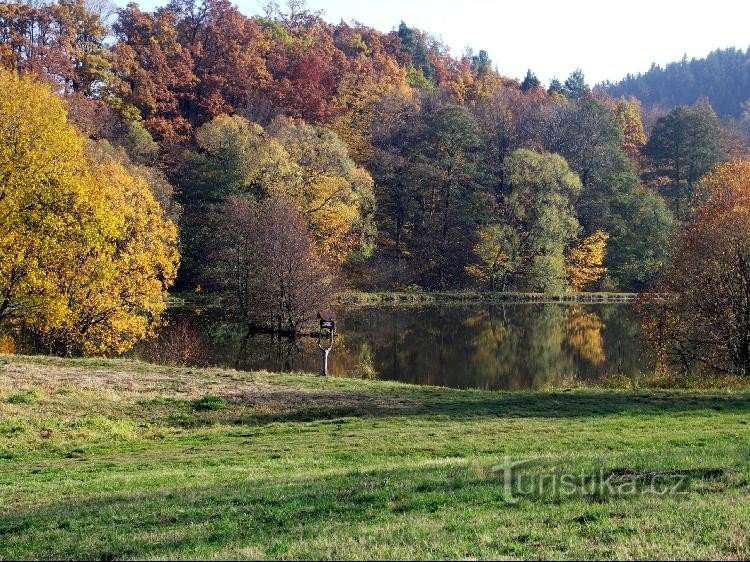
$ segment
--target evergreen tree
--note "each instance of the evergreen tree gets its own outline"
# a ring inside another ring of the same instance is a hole
[[[590,92],[590,88],[586,83],[584,75],[581,69],[575,69],[566,80],[562,87],[562,92],[568,99],[578,100]]]
[[[529,69],[525,77],[520,86],[521,90],[525,92],[536,89],[541,85],[540,81],[534,73]]]

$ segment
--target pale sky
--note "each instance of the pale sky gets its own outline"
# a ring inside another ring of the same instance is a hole
[[[619,2],[600,0],[501,0],[307,0],[308,9],[323,10],[325,19],[335,23],[355,20],[385,32],[396,28],[401,20],[441,38],[458,57],[468,45],[476,52],[485,49],[501,73],[511,77],[522,78],[530,67],[545,84],[554,76],[563,80],[576,68],[581,67],[590,85],[605,80],[616,81],[628,74],[647,71],[652,62],[663,65],[687,54],[688,58],[704,56],[714,49],[734,46],[746,50],[750,44],[750,3],[746,0],[714,0],[707,2],[664,0],[628,0]],[[241,11],[248,15],[260,14],[266,0],[235,0]],[[140,0],[143,10],[166,4],[168,0]],[[126,5],[128,0],[115,0],[118,5]]]

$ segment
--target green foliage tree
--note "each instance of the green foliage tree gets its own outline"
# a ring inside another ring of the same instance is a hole
[[[476,224],[486,208],[486,190],[483,183],[485,178],[479,151],[481,140],[478,127],[472,115],[464,107],[449,105],[438,109],[428,117],[426,124],[426,135],[419,147],[419,157],[424,158],[428,164],[425,170],[428,182],[420,196],[422,211],[419,240],[416,249],[425,268],[422,278],[425,285],[434,288],[446,288],[462,279],[472,240],[473,231],[467,230],[466,225]]]
[[[668,254],[670,238],[674,234],[673,216],[663,198],[651,190],[638,185],[628,178],[628,189],[617,189],[611,202],[611,220],[608,231],[610,235],[605,262],[610,279],[620,288],[639,292],[649,287],[659,276],[669,264]]]
[[[711,104],[722,117],[740,117],[742,110],[742,103],[747,100],[750,89],[750,49],[741,49],[733,47],[718,49],[699,59],[682,60],[669,63],[663,67],[655,64],[645,73],[634,75],[630,74],[616,84],[604,84],[611,96],[635,96],[647,107],[674,107],[680,105],[690,105],[702,98],[707,98]]]
[[[420,70],[423,76],[429,81],[434,80],[435,76],[435,69],[429,57],[429,50],[424,35],[418,30],[409,27],[402,21],[399,26],[397,35],[401,42],[401,49],[410,55],[412,63],[416,69]]]
[[[507,202],[507,220],[521,235],[521,253],[524,265],[519,273],[522,278],[517,284],[524,288],[546,292],[563,292],[567,286],[565,255],[570,246],[576,239],[580,230],[580,225],[574,214],[572,202],[581,189],[580,180],[561,156],[553,154],[541,154],[525,149],[519,149],[511,154],[506,163],[506,171],[511,192]]]
[[[564,91],[563,85],[558,78],[553,78],[550,82],[547,92],[550,95],[557,94],[562,95]]]
[[[492,62],[487,51],[481,49],[477,55],[471,55],[471,63],[472,69],[478,76],[482,76],[486,74],[491,70],[491,66]]]
[[[575,69],[565,81],[562,87],[562,93],[568,98],[574,100],[578,100],[590,93],[590,88],[587,84],[583,73],[581,69]]]
[[[706,103],[698,103],[692,107],[680,106],[671,111],[668,115],[658,120],[655,125],[645,149],[645,153],[649,160],[655,183],[660,184],[665,183],[665,195],[671,200],[675,215],[683,221],[688,215],[694,187],[697,181],[716,164],[723,159],[720,123],[713,109]]]
[[[672,216],[660,196],[641,188],[634,164],[623,151],[626,142],[618,117],[609,107],[594,99],[584,99],[574,104],[558,106],[553,109],[555,114],[545,140],[547,148],[564,156],[582,180],[582,190],[575,204],[577,215],[587,235],[600,229],[609,235],[605,266],[614,284],[624,289],[639,289],[652,280],[666,261],[665,249],[671,229]]]
[[[533,72],[529,68],[525,77],[520,86],[521,90],[525,92],[539,88],[541,86],[541,82]]]

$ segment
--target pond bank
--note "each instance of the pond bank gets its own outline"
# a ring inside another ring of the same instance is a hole
[[[545,293],[482,292],[361,292],[351,291],[342,293],[336,296],[336,301],[339,305],[352,306],[397,305],[451,304],[494,303],[535,303],[542,304],[565,303],[631,303],[638,295],[634,293],[618,293],[606,292],[549,294]]]

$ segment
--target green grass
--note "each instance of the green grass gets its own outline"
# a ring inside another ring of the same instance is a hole
[[[0,559],[33,558],[547,558],[749,558],[750,550],[750,392],[746,390],[616,390],[579,388],[556,392],[492,393],[311,376],[158,367],[130,361],[0,357]],[[506,460],[528,462],[516,468],[509,491],[499,466]],[[9,403],[9,396],[34,390],[36,401]],[[549,482],[568,475],[567,487],[554,490]],[[221,407],[196,408],[202,400]],[[674,493],[657,495],[667,485]]]
[[[350,306],[396,305],[400,306],[454,303],[458,304],[479,303],[620,303],[632,301],[636,295],[631,293],[613,293],[609,292],[548,294],[544,293],[490,292],[461,291],[441,292],[409,291],[363,292],[351,291],[337,295],[336,300],[338,304]]]

